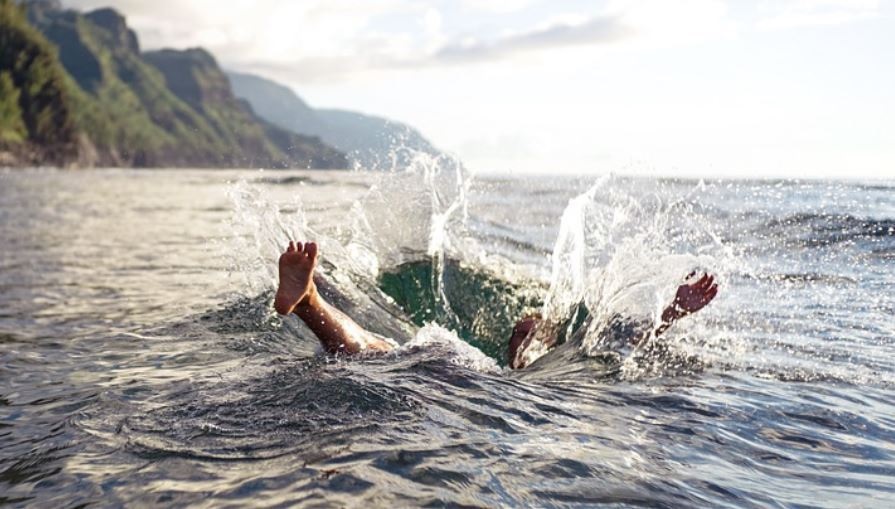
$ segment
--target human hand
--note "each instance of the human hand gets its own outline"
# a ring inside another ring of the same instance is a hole
[[[718,286],[714,281],[714,276],[706,273],[694,283],[681,285],[678,289],[674,300],[672,304],[663,315],[664,321],[671,321],[696,312],[703,308],[714,299],[718,291]]]

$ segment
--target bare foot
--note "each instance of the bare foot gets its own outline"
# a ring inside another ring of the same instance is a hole
[[[316,266],[318,250],[316,243],[308,243],[304,245],[290,241],[288,248],[281,256],[279,260],[279,285],[276,295],[274,306],[277,312],[282,315],[289,315],[301,304],[316,294],[316,288],[313,281],[313,272]]]

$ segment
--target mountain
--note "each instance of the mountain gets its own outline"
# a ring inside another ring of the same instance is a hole
[[[334,166],[344,168],[349,165],[343,155],[323,145],[319,139],[294,133],[257,117],[248,103],[236,97],[232,90],[228,79],[211,54],[200,48],[182,51],[164,50],[144,54],[144,59],[161,72],[168,88],[182,101],[201,114],[216,133],[229,145],[251,153],[263,154],[280,152],[287,155],[292,162],[301,166],[318,168]]]
[[[38,159],[37,152],[41,153],[40,158],[50,163],[61,163],[76,157],[78,150],[78,141],[73,101],[66,73],[56,58],[54,48],[28,23],[19,7],[9,0],[0,0],[0,165],[21,160],[30,161]]]
[[[376,169],[390,169],[396,165],[406,165],[416,152],[437,156],[442,154],[416,130],[408,125],[383,118],[349,111],[328,109],[313,109],[289,88],[270,80],[249,74],[229,72],[230,82],[236,95],[247,100],[257,114],[268,121],[297,133],[318,137],[325,142],[346,153],[358,166]]]
[[[0,120],[0,150],[17,155],[21,164],[67,164],[150,167],[288,167],[343,168],[349,166],[345,155],[316,138],[290,132],[256,116],[249,105],[234,95],[227,78],[211,55],[203,50],[141,52],[137,35],[128,27],[125,18],[111,8],[84,13],[62,9],[56,0],[33,0],[23,5],[28,17],[10,0],[0,0],[0,55],[4,69],[10,69],[8,78],[0,77],[0,90],[6,87],[19,94],[19,108],[28,104],[29,76],[47,77],[59,97],[55,111],[69,123],[60,125],[60,141],[51,144],[29,128],[26,136],[13,120]],[[6,61],[14,62],[28,47],[39,53],[47,71],[36,72],[7,66]],[[15,108],[0,106],[0,119],[15,118]],[[8,31],[19,35],[15,47],[4,43]],[[14,102],[5,93],[0,104]]]

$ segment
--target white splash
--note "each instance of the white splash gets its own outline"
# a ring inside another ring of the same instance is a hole
[[[277,260],[290,240],[316,238],[316,234],[310,229],[298,194],[294,194],[290,209],[295,212],[287,215],[281,214],[281,204],[274,203],[260,188],[243,179],[236,182],[227,192],[234,207],[228,227],[230,247],[227,252],[231,275],[241,276],[243,287],[239,290],[247,296],[252,296],[275,287],[277,280]]]
[[[578,305],[583,303],[592,317],[582,348],[586,353],[596,353],[605,349],[603,329],[612,318],[619,315],[642,322],[657,324],[662,311],[671,301],[677,287],[692,270],[711,270],[722,282],[733,255],[711,228],[711,222],[698,212],[689,197],[673,199],[660,185],[647,193],[634,187],[645,182],[607,176],[599,179],[590,189],[570,200],[564,212],[552,257],[552,275],[542,314],[547,321],[565,322]],[[542,349],[530,351],[530,362],[547,352]]]
[[[398,354],[424,349],[428,351],[434,351],[445,356],[453,364],[469,369],[485,373],[500,373],[501,369],[494,360],[458,337],[456,333],[435,324],[426,324],[416,335],[412,340],[404,345],[398,350]]]

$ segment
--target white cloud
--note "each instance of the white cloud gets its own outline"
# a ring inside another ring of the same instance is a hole
[[[223,2],[216,0],[64,0],[67,6],[84,9],[110,5],[122,11],[137,32],[144,48],[201,46],[214,53],[225,66],[243,70],[268,71],[300,81],[337,81],[378,71],[417,69],[438,66],[492,62],[547,50],[642,41],[661,46],[704,40],[722,35],[730,26],[725,23],[726,9],[723,0],[611,0],[599,5],[582,4],[558,18],[549,0],[501,0],[482,2],[466,0],[458,4],[440,0],[425,2],[410,0],[230,0]],[[470,19],[483,23],[477,28],[466,28]],[[554,11],[554,16],[543,17],[544,9]]]
[[[507,13],[516,12],[527,8],[533,4],[533,0],[462,0],[461,4],[464,9],[475,11],[482,11],[498,13]]]
[[[611,0],[606,11],[616,17],[624,24],[636,30],[638,43],[654,47],[663,47],[695,43],[728,36],[735,31],[735,27],[729,16],[728,3],[724,0],[680,0],[672,2],[665,0]]]
[[[473,40],[463,41],[446,46],[433,55],[436,62],[461,63],[500,59],[517,53],[561,47],[611,43],[622,39],[631,34],[631,30],[619,23],[617,19],[609,17],[595,17],[583,23],[573,24],[560,23],[487,41]]]
[[[407,0],[310,0],[299,2],[285,2],[272,0],[219,2],[212,0],[157,0],[151,3],[135,0],[120,0],[112,4],[126,14],[146,48],[202,46],[218,56],[224,65],[245,70],[268,71],[297,80],[338,80],[372,71],[419,68],[498,60],[528,52],[574,46],[611,43],[629,35],[630,31],[610,17],[577,15],[577,22],[558,22],[532,27],[507,26],[502,35],[495,37],[490,33],[453,40],[444,34],[445,7],[437,2],[424,3]],[[526,8],[531,0],[505,0],[487,4],[487,11],[503,12]],[[109,0],[68,0],[66,5],[86,9],[106,4]]]
[[[768,13],[758,21],[757,26],[763,29],[778,29],[811,26],[838,25],[857,21],[872,18],[879,14],[879,0],[777,0],[765,5],[764,10]]]
[[[149,2],[138,0],[65,0],[68,6],[85,9],[111,5],[125,14],[146,48],[203,46],[230,63],[267,62],[295,62],[303,59],[342,58],[363,53],[389,52],[397,54],[409,51],[422,38],[434,35],[433,31],[419,31],[418,27],[425,24],[432,28],[434,21],[431,11],[421,4],[407,0],[314,0],[285,2],[274,0],[230,0],[223,2],[212,0],[156,0]],[[418,23],[396,23],[397,29],[383,30],[375,26],[379,17],[397,14],[403,18],[418,19]]]
[[[437,33],[424,40],[393,34],[379,38],[369,37],[358,51],[327,55],[321,54],[287,60],[257,57],[237,64],[247,70],[273,73],[279,76],[306,82],[318,80],[340,80],[371,72],[397,70],[411,70],[499,61],[527,54],[565,48],[613,44],[631,36],[632,31],[613,18],[599,17],[572,24],[562,22],[491,38],[468,37],[452,41]]]

